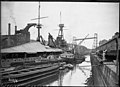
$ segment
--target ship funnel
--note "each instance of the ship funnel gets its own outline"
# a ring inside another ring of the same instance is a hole
[[[11,25],[12,24],[8,23],[8,35],[10,35],[11,31]]]
[[[15,35],[17,31],[17,26],[15,24]]]

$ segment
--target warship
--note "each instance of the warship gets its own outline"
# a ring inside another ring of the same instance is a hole
[[[60,27],[58,34],[58,35],[55,40],[56,47],[62,49],[63,51],[61,55],[60,53],[60,56],[62,60],[63,61],[68,63],[72,63],[74,60],[74,55],[71,51],[70,49],[69,51],[69,46],[67,42],[64,38],[63,29],[64,31],[63,27],[64,29],[64,25],[65,24],[61,23],[61,11],[60,14],[60,20],[59,29]]]

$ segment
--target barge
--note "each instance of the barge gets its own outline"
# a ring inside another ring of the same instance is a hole
[[[49,75],[53,73],[58,72],[59,68],[59,65],[57,64],[47,64],[49,65],[45,65],[33,67],[20,70],[6,72],[2,72],[2,86],[7,86],[5,85],[14,86],[12,85],[19,86],[23,86],[31,84],[37,81],[38,78],[39,80],[42,79],[47,75]]]

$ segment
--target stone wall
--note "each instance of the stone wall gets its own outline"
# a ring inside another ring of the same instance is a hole
[[[5,48],[11,47],[23,44],[29,42],[30,42],[30,32],[25,32],[27,33],[23,33],[12,35],[2,35],[1,38],[1,47],[2,49]]]

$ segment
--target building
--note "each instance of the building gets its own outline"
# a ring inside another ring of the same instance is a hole
[[[8,35],[1,35],[1,47],[2,49],[5,48],[11,47],[23,44],[29,42],[30,42],[30,32],[28,31],[30,27],[35,25],[37,24],[31,23],[33,24],[28,24],[25,28],[21,30],[17,30],[17,26],[15,26],[15,34],[13,35],[11,35],[11,25],[9,22],[8,27]]]

